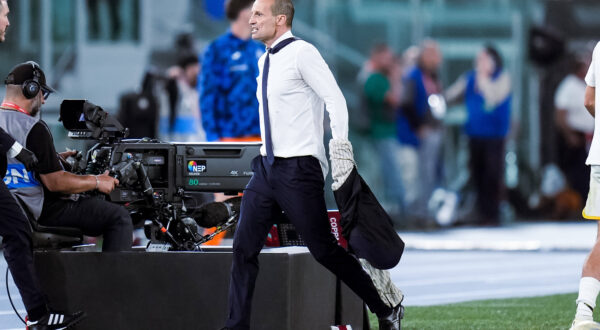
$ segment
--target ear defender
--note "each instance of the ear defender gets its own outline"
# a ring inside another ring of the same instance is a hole
[[[31,99],[36,97],[41,90],[41,86],[39,82],[41,75],[39,71],[39,66],[34,61],[30,61],[26,63],[32,64],[33,70],[33,79],[27,80],[23,82],[22,86],[22,90],[23,94],[27,99]]]

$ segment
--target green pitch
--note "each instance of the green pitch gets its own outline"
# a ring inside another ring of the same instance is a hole
[[[543,329],[568,329],[574,316],[576,294],[563,294],[543,297],[493,300],[489,300],[445,305],[422,307],[407,307],[405,311],[405,317],[402,323],[402,330],[423,329],[454,329],[458,330],[475,329],[490,330],[495,329],[502,330],[509,329],[513,330],[520,329],[526,330]],[[371,313],[370,318],[372,330],[378,329],[375,315]],[[595,321],[600,319],[598,309],[595,310]]]

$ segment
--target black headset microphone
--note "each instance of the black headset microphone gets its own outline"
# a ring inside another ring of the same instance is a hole
[[[24,96],[28,99],[32,99],[36,97],[41,90],[41,86],[40,81],[41,75],[39,66],[36,62],[32,61],[27,61],[28,64],[32,65],[33,69],[33,78],[25,81],[21,84],[22,88],[22,92]],[[5,81],[5,84],[10,84],[14,85],[15,83],[14,75],[9,75]]]

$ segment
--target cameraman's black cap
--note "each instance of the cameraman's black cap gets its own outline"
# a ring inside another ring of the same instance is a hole
[[[5,80],[5,85],[20,85],[29,80],[34,80],[37,76],[37,81],[40,85],[42,89],[51,92],[55,92],[55,90],[46,84],[46,80],[45,75],[43,71],[37,63],[32,61],[29,61],[16,65],[10,72]]]

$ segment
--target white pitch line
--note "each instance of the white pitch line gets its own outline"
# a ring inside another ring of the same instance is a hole
[[[505,258],[489,258],[484,261],[479,262],[470,260],[463,260],[455,262],[449,262],[442,264],[439,263],[420,266],[416,266],[407,263],[403,265],[401,264],[390,270],[394,273],[396,272],[408,276],[414,274],[420,275],[422,273],[439,273],[442,269],[445,273],[458,272],[478,272],[508,268],[535,271],[537,271],[541,268],[549,268],[548,260],[524,260],[507,257]],[[565,260],[570,265],[582,265],[584,260],[575,258],[566,258],[561,260],[564,264]]]
[[[549,289],[548,285],[528,287],[527,288],[519,287],[495,289],[486,290],[466,291],[440,294],[420,295],[414,296],[414,299],[410,299],[410,296],[407,296],[407,305],[434,305],[445,304],[444,301],[448,301],[452,303],[466,301],[471,301],[483,299],[504,299],[503,297],[509,296],[514,297],[525,297],[542,296],[556,294],[576,292],[577,288],[578,288],[577,283],[567,285],[555,286]]]
[[[476,241],[454,240],[438,240],[432,239],[426,240],[422,239],[420,240],[407,240],[405,243],[405,249],[427,250],[440,251],[438,250],[451,251],[532,251],[542,251],[544,246],[541,241],[536,240],[524,241]]]
[[[400,279],[394,282],[399,284],[403,287],[428,286],[435,286],[441,284],[447,284],[470,283],[474,282],[487,284],[491,283],[495,284],[499,282],[512,281],[520,279],[532,279],[539,278],[539,274],[532,273],[512,272],[502,273],[493,275],[487,274],[471,275],[457,274],[460,276],[446,277],[439,277],[426,279],[404,280]],[[564,277],[568,278],[573,277],[577,278],[580,274],[580,271],[572,270],[564,270],[566,271],[556,272],[550,274],[544,275],[544,280],[551,278],[560,278]]]
[[[0,316],[3,315],[13,315],[15,314],[14,310],[7,310],[5,311],[0,311]],[[17,310],[20,314],[25,313],[26,313],[26,310],[22,309],[17,309]]]

